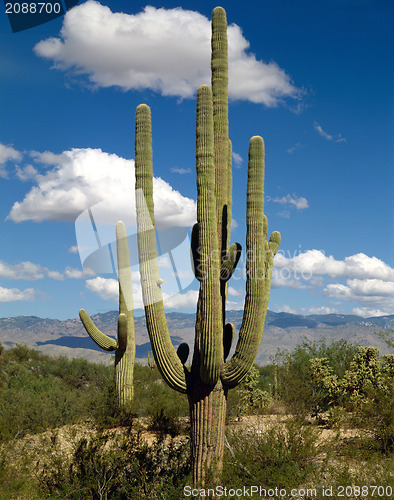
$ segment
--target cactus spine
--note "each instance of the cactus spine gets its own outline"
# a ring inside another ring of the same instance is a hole
[[[133,397],[133,381],[135,354],[135,336],[133,310],[132,307],[133,303],[130,261],[126,229],[123,222],[119,221],[116,226],[117,255],[118,267],[119,293],[119,311],[117,327],[117,341],[101,332],[96,326],[86,311],[82,308],[79,312],[80,318],[87,332],[94,342],[101,348],[107,351],[115,351],[115,386],[117,394],[118,404],[120,409],[127,409],[131,404]]]
[[[268,223],[263,211],[264,193],[264,145],[262,137],[253,137],[250,142],[249,151],[246,222],[247,226],[246,244],[247,248],[246,265],[247,274],[245,308],[236,348],[232,359],[226,362],[234,335],[234,326],[225,322],[225,309],[228,281],[234,271],[240,256],[241,246],[237,243],[230,245],[231,203],[231,144],[228,137],[227,21],[224,9],[216,7],[212,17],[212,89],[206,85],[199,87],[197,95],[196,140],[197,198],[197,223],[192,230],[192,251],[195,276],[201,282],[197,307],[194,352],[190,370],[185,367],[189,347],[183,344],[176,351],[172,345],[164,313],[157,257],[154,227],[152,154],[150,109],[144,104],[137,107],[136,118],[135,153],[136,194],[140,271],[147,326],[157,367],[165,380],[173,389],[187,394],[190,408],[192,464],[194,484],[204,484],[210,469],[220,474],[223,454],[227,391],[241,382],[252,366],[262,337],[270,290],[273,260],[280,243],[280,234],[275,231],[267,242]]]

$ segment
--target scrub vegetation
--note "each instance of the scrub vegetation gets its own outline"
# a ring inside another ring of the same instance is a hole
[[[183,498],[184,488],[194,485],[190,464],[189,411],[186,399],[165,384],[157,368],[135,364],[133,405],[126,412],[118,407],[114,368],[77,359],[52,358],[19,344],[10,350],[0,350],[0,499],[18,499],[69,498],[74,499]],[[250,487],[257,484],[267,488],[315,488],[317,495],[309,498],[323,498],[321,486],[362,485],[384,485],[386,498],[392,483],[394,422],[393,407],[393,355],[380,357],[376,349],[355,346],[344,341],[338,341],[331,344],[304,342],[291,353],[279,353],[269,366],[259,367],[254,365],[244,382],[228,394],[226,442],[221,486],[229,488]],[[353,495],[346,498],[373,498],[369,495]]]

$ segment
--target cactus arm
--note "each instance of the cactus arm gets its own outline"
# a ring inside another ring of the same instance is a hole
[[[118,270],[119,292],[119,314],[124,314],[128,315],[129,311],[132,311],[133,307],[132,282],[131,273],[131,269],[129,252],[127,240],[127,234],[125,225],[122,221],[118,221],[116,225],[117,254]]]
[[[201,281],[202,278],[201,273],[201,250],[199,244],[199,230],[198,223],[193,225],[191,236],[191,250],[192,266],[194,274],[197,280]]]
[[[112,351],[116,349],[118,345],[116,341],[112,338],[103,333],[97,328],[92,320],[88,314],[84,309],[80,309],[79,314],[81,320],[83,324],[85,329],[94,342],[102,349],[108,351]]]
[[[123,351],[125,351],[127,347],[130,343],[130,341],[128,341],[128,319],[126,315],[127,314],[121,313],[118,317],[118,348]]]
[[[222,261],[220,272],[220,279],[225,282],[229,280],[235,271],[235,270],[240,258],[242,250],[242,246],[238,243],[233,243],[226,254]],[[201,268],[201,250],[199,244],[199,237],[198,235],[199,231],[197,223],[193,225],[191,236],[191,252],[193,272],[198,281],[202,281]]]
[[[223,259],[220,272],[220,276],[221,280],[226,282],[230,279],[233,274],[235,270],[241,255],[242,248],[239,243],[233,243],[230,248],[225,258]]]
[[[221,7],[216,7],[213,11],[212,15],[211,60],[211,70],[212,74],[211,81],[213,100],[214,142],[215,187],[218,239],[222,251],[224,254],[229,245],[231,216],[228,212],[229,181],[231,189],[231,182],[229,178],[229,134],[228,111],[228,63],[227,22],[225,10]]]
[[[221,318],[222,318],[219,277],[221,256],[216,228],[216,201],[214,193],[215,185],[214,148],[212,92],[209,86],[204,85],[198,89],[197,98],[196,141],[197,199],[197,216],[199,247],[202,253],[201,260],[201,276],[196,326],[195,349],[200,355],[200,377],[207,384],[212,385],[218,380],[220,373],[220,367],[223,359],[222,328]]]
[[[99,347],[107,351],[115,351],[115,384],[118,400],[118,404],[120,408],[125,408],[129,406],[133,399],[133,382],[135,355],[135,330],[134,325],[132,288],[130,259],[127,238],[126,228],[123,222],[119,221],[116,226],[116,239],[118,270],[119,292],[119,312],[117,324],[117,341],[101,332],[95,325],[85,310],[81,309],[79,313],[81,321],[89,335]]]
[[[117,255],[119,290],[119,306],[118,329],[118,339],[119,349],[124,350],[128,349],[133,365],[135,358],[135,329],[133,311],[133,305],[132,282],[130,258],[128,245],[126,228],[123,221],[118,221],[116,226]]]
[[[231,360],[224,365],[221,376],[222,382],[230,387],[237,385],[246,375],[253,363],[262,337],[270,290],[274,251],[278,249],[280,241],[280,234],[275,231],[267,243],[267,220],[263,213],[264,191],[264,143],[261,137],[256,136],[251,139],[249,149],[248,181],[247,192],[247,213],[246,217],[247,227],[246,243],[247,247],[246,273],[247,275],[245,305],[243,319],[235,352]]]
[[[227,188],[228,192],[227,199],[227,236],[226,249],[230,244],[231,227],[232,217],[232,142],[228,138],[228,155],[227,159],[228,163],[228,183]]]
[[[279,248],[281,240],[281,236],[279,232],[277,231],[275,231],[271,234],[269,242],[269,247],[271,250],[273,254],[273,256],[275,256]]]
[[[154,226],[152,151],[152,143],[150,109],[146,104],[137,106],[135,132],[135,167],[136,183],[135,181],[139,256],[141,280],[146,321],[148,331],[156,364],[163,378],[170,387],[182,393],[186,393],[187,388],[184,368],[171,342],[164,311],[161,289]]]

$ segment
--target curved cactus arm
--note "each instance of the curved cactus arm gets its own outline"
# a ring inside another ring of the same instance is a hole
[[[81,320],[87,332],[92,339],[98,346],[104,350],[108,351],[112,351],[117,349],[118,345],[116,341],[112,338],[103,333],[97,328],[92,320],[88,314],[84,309],[80,309],[79,314]]]
[[[261,137],[256,136],[251,139],[249,149],[248,181],[247,192],[247,232],[246,241],[247,249],[246,272],[247,277],[245,305],[243,319],[235,352],[231,360],[223,366],[221,377],[223,384],[233,387],[240,383],[252,366],[262,337],[270,290],[274,251],[278,249],[280,241],[280,234],[275,231],[267,243],[267,220],[263,213],[264,193],[264,143]]]
[[[269,243],[269,247],[271,250],[273,254],[273,256],[275,256],[279,248],[281,240],[281,234],[277,231],[273,231],[270,237]]]
[[[191,252],[192,268],[195,276],[197,280],[201,281],[202,277],[201,270],[201,250],[199,242],[199,230],[198,223],[193,225],[191,236]]]
[[[164,312],[162,293],[160,288],[162,281],[159,274],[154,223],[152,148],[151,121],[149,106],[142,104],[137,107],[136,113],[135,136],[135,190],[137,218],[139,258],[141,281],[147,328],[149,335],[156,364],[163,378],[170,387],[185,394],[187,390],[186,378],[184,368],[171,341]]]
[[[234,272],[239,261],[241,254],[242,250],[242,246],[238,243],[233,243],[230,247],[229,251],[223,259],[220,271],[220,277],[222,281],[226,282],[230,279]]]
[[[197,217],[199,246],[201,253],[200,258],[201,276],[196,326],[195,349],[200,356],[200,375],[202,380],[209,385],[215,384],[219,378],[221,365],[223,361],[222,324],[222,317],[219,273],[220,275],[221,250],[219,246],[216,227],[215,171],[213,150],[214,146],[212,92],[209,86],[205,85],[198,88],[197,99],[196,140],[197,200]]]

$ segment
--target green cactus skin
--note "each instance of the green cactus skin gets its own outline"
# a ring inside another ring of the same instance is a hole
[[[101,348],[107,351],[115,351],[115,384],[117,395],[119,408],[126,409],[132,404],[134,388],[133,382],[135,355],[135,335],[133,311],[133,301],[129,251],[127,241],[127,235],[125,226],[123,222],[119,221],[116,226],[117,255],[118,265],[119,293],[119,312],[117,328],[117,341],[101,332],[94,324],[87,312],[83,308],[79,312],[80,318],[87,332],[94,342]]]
[[[150,338],[153,353],[156,364],[162,376],[169,386],[182,393],[187,393],[187,387],[184,367],[173,346],[170,337],[164,312],[162,294],[160,286],[161,282],[158,265],[154,224],[153,187],[152,152],[152,142],[150,109],[146,104],[137,106],[135,130],[135,165],[136,175],[135,190],[137,219],[138,245],[141,282],[147,328]]]
[[[231,206],[232,202],[231,145],[228,136],[228,98],[227,23],[224,8],[216,7],[212,16],[212,89],[206,85],[199,87],[197,96],[196,143],[197,197],[197,224],[193,227],[191,246],[194,273],[200,284],[196,318],[194,352],[190,370],[185,366],[189,349],[183,343],[176,352],[171,342],[164,312],[160,283],[154,226],[152,148],[150,109],[144,104],[138,106],[136,114],[135,152],[136,200],[140,270],[147,326],[157,366],[165,381],[174,389],[188,395],[190,413],[193,480],[196,485],[203,485],[210,470],[219,477],[222,467],[227,396],[228,390],[241,382],[252,367],[262,337],[270,290],[273,260],[280,243],[280,234],[275,231],[267,242],[268,223],[263,211],[264,195],[264,143],[261,137],[252,137],[249,150],[246,222],[247,226],[246,247],[246,269],[247,273],[245,307],[234,355],[227,362],[235,332],[234,325],[225,322],[225,310],[228,281],[233,273],[240,257],[241,247],[238,243],[230,244]]]

